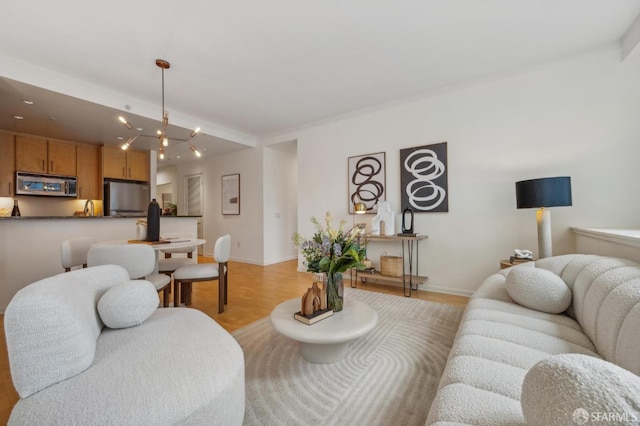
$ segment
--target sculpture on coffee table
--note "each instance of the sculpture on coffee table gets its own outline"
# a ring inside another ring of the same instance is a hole
[[[310,287],[301,298],[301,310],[294,314],[294,318],[306,324],[310,325],[323,319],[333,315],[333,310],[327,308],[327,296],[324,287],[320,288],[317,282],[314,282],[311,288]]]
[[[303,315],[309,316],[318,311],[327,309],[327,303],[326,294],[323,288],[319,288],[317,282],[314,282],[311,288],[302,296],[301,311]]]

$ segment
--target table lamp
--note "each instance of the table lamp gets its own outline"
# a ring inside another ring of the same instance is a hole
[[[550,177],[516,182],[516,192],[517,208],[539,208],[536,214],[538,234],[538,254],[539,258],[543,258],[552,256],[552,240],[551,235],[550,212],[546,207],[568,206],[572,206],[571,183],[571,177]]]

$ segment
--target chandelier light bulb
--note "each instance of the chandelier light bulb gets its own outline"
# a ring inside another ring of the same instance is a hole
[[[198,157],[201,157],[202,154],[200,152],[196,147],[190,144],[190,148],[193,153]]]
[[[118,119],[127,129],[132,129],[133,127],[123,116],[119,116]]]
[[[191,139],[192,138],[196,136],[200,131],[201,130],[200,127],[196,127],[190,134]]]
[[[165,148],[166,147],[169,145],[169,141],[167,137],[166,136],[162,138],[162,144]]]

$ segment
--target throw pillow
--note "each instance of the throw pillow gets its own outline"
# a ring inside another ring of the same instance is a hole
[[[569,307],[572,297],[571,291],[561,278],[548,270],[536,268],[514,268],[509,273],[506,278],[505,284],[507,292],[512,299],[519,304],[534,310],[555,314],[563,312]]]
[[[132,280],[115,285],[104,294],[100,299],[97,306],[100,317],[104,324],[110,328],[125,328],[139,325],[149,318],[154,311],[158,308],[159,298],[156,289],[150,282],[143,280]]]
[[[590,356],[578,354],[562,354],[547,358],[534,365],[526,374],[522,386],[521,405],[527,425],[553,426],[558,425],[584,424],[588,422],[607,424],[637,424],[640,420],[640,377],[612,363]]]

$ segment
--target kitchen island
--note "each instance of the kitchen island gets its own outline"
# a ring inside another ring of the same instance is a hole
[[[64,272],[60,260],[60,246],[62,241],[69,238],[84,237],[95,238],[97,242],[113,240],[128,240],[136,238],[136,221],[145,218],[131,217],[94,216],[87,217],[81,216],[48,217],[42,216],[26,217],[0,217],[0,313],[4,313],[5,308],[17,291],[29,284],[43,278]],[[197,223],[199,216],[162,216],[160,223],[160,234],[179,232],[197,235]]]

